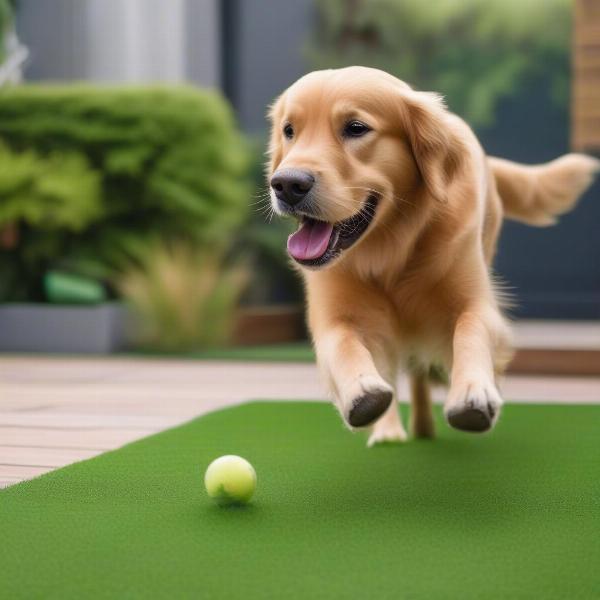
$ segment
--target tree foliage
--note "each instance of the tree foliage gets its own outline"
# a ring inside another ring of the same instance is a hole
[[[356,64],[378,67],[395,75],[420,89],[435,91],[444,94],[451,109],[464,117],[475,126],[489,126],[493,124],[495,111],[501,99],[517,95],[521,84],[527,79],[547,79],[554,104],[566,106],[568,98],[569,50],[571,23],[571,0],[396,0],[395,0],[315,0],[317,23],[308,51],[309,58],[314,68],[332,68]]]

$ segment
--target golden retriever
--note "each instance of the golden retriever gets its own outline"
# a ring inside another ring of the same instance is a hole
[[[417,91],[385,72],[363,66],[309,73],[280,95],[270,110],[271,130],[268,173],[273,211],[296,218],[300,228],[288,238],[287,251],[303,273],[308,301],[308,320],[319,364],[343,419],[351,429],[372,426],[369,444],[407,439],[394,399],[398,369],[410,371],[412,396],[411,427],[414,436],[434,436],[428,376],[430,365],[442,364],[451,376],[444,414],[450,426],[473,433],[489,430],[497,421],[502,403],[496,381],[511,358],[510,330],[502,312],[502,299],[490,271],[503,216],[539,226],[554,224],[557,215],[568,211],[591,182],[600,162],[581,154],[569,154],[544,165],[528,166],[486,156],[471,129],[463,120],[447,111],[439,95]]]

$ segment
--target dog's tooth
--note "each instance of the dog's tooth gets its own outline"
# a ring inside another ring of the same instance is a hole
[[[334,228],[332,239],[333,237],[333,242],[330,247],[335,247],[339,239],[339,230],[336,226],[336,228]]]

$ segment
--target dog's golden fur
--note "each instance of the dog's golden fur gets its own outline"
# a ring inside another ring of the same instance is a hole
[[[510,331],[501,309],[502,301],[489,270],[504,216],[535,225],[553,224],[556,216],[570,209],[593,178],[599,162],[585,155],[570,154],[544,165],[526,166],[486,156],[472,131],[464,121],[447,111],[439,95],[415,91],[387,73],[369,68],[355,67],[309,73],[286,90],[272,106],[269,174],[286,167],[313,172],[320,219],[336,224],[360,211],[370,193],[379,199],[376,213],[365,235],[322,269],[302,269],[308,300],[308,319],[318,360],[344,421],[352,423],[351,412],[358,407],[365,420],[374,426],[369,443],[407,438],[393,398],[398,370],[412,364],[412,426],[415,436],[434,435],[426,371],[432,363],[443,363],[450,373],[450,386],[444,412],[452,426],[468,430],[486,430],[496,422],[502,402],[496,382],[511,357]],[[351,118],[366,123],[373,130],[359,139],[344,139],[339,133]],[[281,131],[285,124],[293,124],[294,139],[287,139]]]

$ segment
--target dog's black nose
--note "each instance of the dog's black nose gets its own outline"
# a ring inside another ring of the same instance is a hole
[[[270,184],[279,200],[291,206],[297,204],[304,198],[314,185],[315,179],[313,175],[306,171],[295,169],[282,169],[275,172],[271,179]]]

